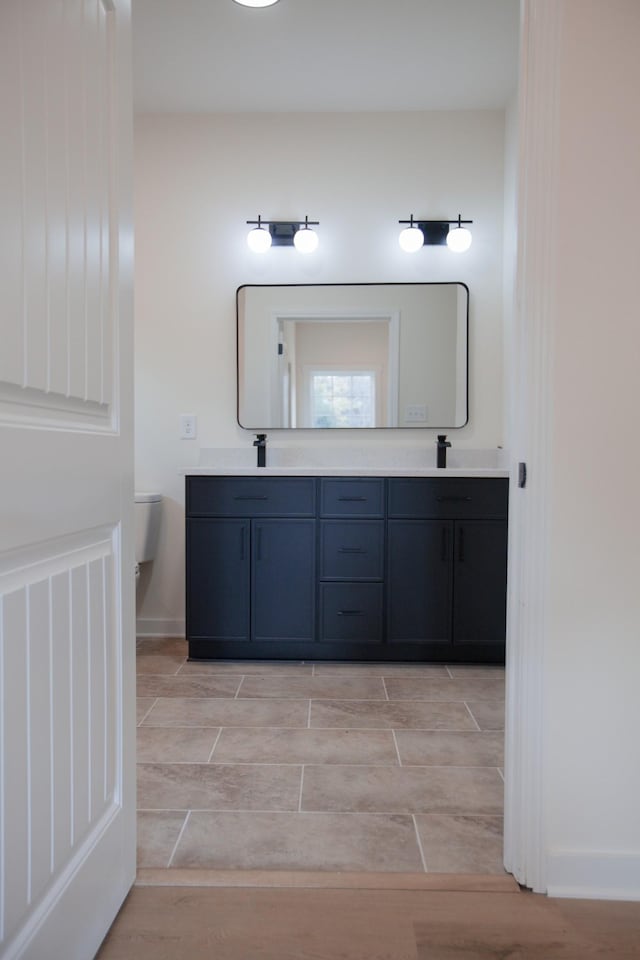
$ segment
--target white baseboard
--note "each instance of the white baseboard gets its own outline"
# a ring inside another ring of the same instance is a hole
[[[185,637],[185,619],[149,618],[138,618],[136,622],[136,633],[138,637]]]
[[[640,901],[640,853],[602,852],[587,853],[574,851],[560,851],[547,856],[547,895],[554,897],[611,900]]]

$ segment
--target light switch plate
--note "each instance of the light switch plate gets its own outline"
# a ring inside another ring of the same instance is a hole
[[[193,414],[180,415],[180,439],[195,439],[197,434],[197,417]]]
[[[408,404],[405,409],[405,422],[410,423],[415,422],[424,423],[428,420],[427,406],[424,404]]]

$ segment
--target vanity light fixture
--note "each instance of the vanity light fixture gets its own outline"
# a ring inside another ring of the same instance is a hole
[[[294,246],[300,253],[311,253],[317,249],[319,242],[317,233],[311,227],[319,225],[319,221],[310,221],[307,215],[303,221],[265,221],[259,216],[257,221],[245,221],[254,228],[248,232],[247,242],[251,250],[257,253],[264,253],[272,246]]]
[[[414,253],[424,245],[447,245],[453,252],[463,252],[468,249],[472,241],[471,232],[462,224],[471,224],[473,220],[462,220],[460,214],[457,220],[428,220],[422,219],[416,220],[412,215],[409,220],[403,220],[397,221],[402,225],[406,225],[399,235],[399,243],[404,252]]]

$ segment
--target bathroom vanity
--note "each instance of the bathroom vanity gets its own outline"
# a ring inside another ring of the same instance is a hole
[[[202,471],[186,476],[186,620],[190,659],[282,659],[390,661],[504,662],[505,639],[508,485],[505,471],[472,471],[473,475],[461,475],[462,471],[420,471],[418,476],[402,471],[371,471],[356,477],[349,471],[263,471],[239,471],[237,475]]]

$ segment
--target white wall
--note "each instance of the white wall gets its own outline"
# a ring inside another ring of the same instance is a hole
[[[158,556],[151,571],[144,569],[139,592],[139,617],[150,632],[181,631],[183,611],[183,471],[196,464],[200,447],[247,447],[253,439],[236,424],[235,289],[245,283],[463,280],[470,288],[470,424],[451,435],[455,447],[495,447],[503,442],[502,306],[503,161],[503,112],[411,113],[384,114],[141,116],[136,123],[136,480],[137,488],[158,490],[166,496]],[[474,220],[472,248],[465,255],[455,256],[445,248],[425,248],[411,257],[398,248],[398,221],[412,214],[429,218],[462,216]],[[320,251],[307,259],[288,248],[273,249],[267,256],[256,256],[246,248],[246,221],[260,214],[269,220],[308,216],[319,221]],[[366,444],[433,446],[435,431],[367,431]],[[270,433],[270,445],[353,444],[354,434],[333,431],[326,435]],[[199,433],[196,441],[178,440],[178,414],[197,413]]]

